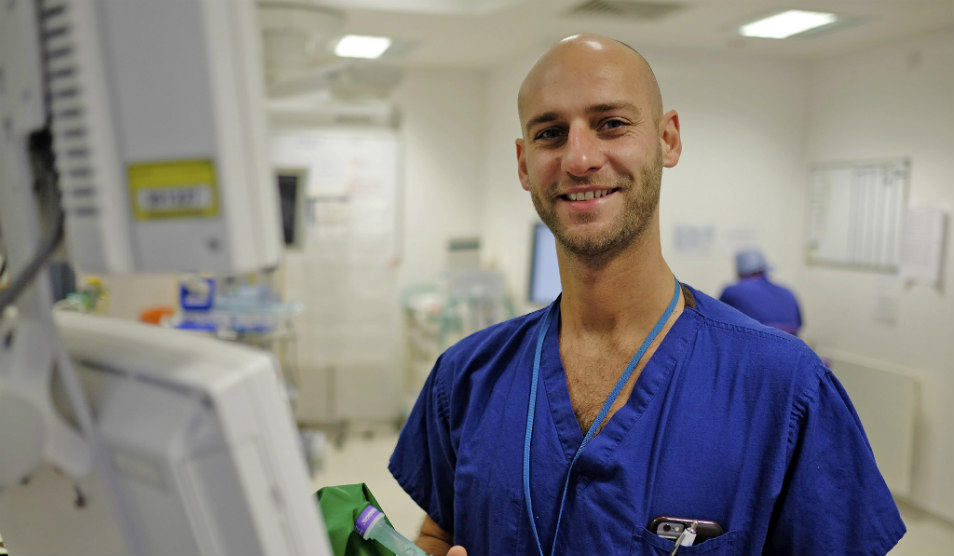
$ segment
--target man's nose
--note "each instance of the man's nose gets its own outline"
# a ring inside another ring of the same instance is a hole
[[[567,139],[566,148],[563,158],[563,168],[567,173],[578,177],[582,177],[601,167],[605,162],[605,155],[601,142],[590,129],[579,126],[570,128]]]

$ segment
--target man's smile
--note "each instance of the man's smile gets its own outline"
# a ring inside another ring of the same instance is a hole
[[[607,189],[594,190],[573,192],[559,196],[561,199],[567,201],[585,201],[604,197],[618,191],[618,188],[611,188]]]

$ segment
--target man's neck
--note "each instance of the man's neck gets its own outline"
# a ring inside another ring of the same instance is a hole
[[[675,283],[672,273],[662,256],[658,243],[647,247],[636,246],[601,264],[595,265],[570,254],[561,253],[561,270],[563,281],[563,293],[561,301],[562,335],[612,337],[645,336],[652,328],[673,296]],[[676,312],[681,312],[681,302]]]
[[[559,251],[563,289],[559,338],[560,350],[572,406],[582,431],[588,431],[639,345],[647,339],[673,297],[676,284],[671,271],[663,259],[657,241],[654,249],[649,252],[632,249],[600,264],[591,264]],[[626,402],[645,365],[662,341],[684,307],[684,301],[680,294],[675,308],[634,368],[609,410],[607,421]]]

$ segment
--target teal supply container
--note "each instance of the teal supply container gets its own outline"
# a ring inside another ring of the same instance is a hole
[[[373,506],[369,505],[359,516],[355,523],[355,530],[365,539],[371,539],[375,540],[390,550],[397,556],[428,556],[425,552],[399,533],[385,521],[383,513]]]

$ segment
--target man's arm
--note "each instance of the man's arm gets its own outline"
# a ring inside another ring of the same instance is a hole
[[[415,543],[426,552],[431,555],[438,556],[466,556],[466,550],[458,546],[453,546],[453,535],[440,527],[429,515],[426,515],[422,524],[420,533]]]

